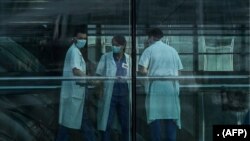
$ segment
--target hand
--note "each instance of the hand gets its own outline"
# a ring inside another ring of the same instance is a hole
[[[92,80],[92,82],[91,83],[96,86],[95,89],[95,94],[97,99],[101,99],[103,96],[103,82],[99,80]]]
[[[99,80],[89,80],[89,83],[92,85],[100,85],[101,81]]]
[[[85,87],[87,85],[85,81],[76,81],[76,85],[78,85],[82,87]]]

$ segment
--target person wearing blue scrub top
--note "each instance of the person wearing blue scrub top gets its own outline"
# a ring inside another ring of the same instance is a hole
[[[111,77],[117,77],[117,80],[105,80],[104,85],[104,93],[100,99],[98,105],[98,129],[102,131],[102,136],[101,141],[111,141],[110,135],[112,124],[114,126],[116,119],[120,125],[122,134],[122,141],[129,141],[129,130],[130,126],[129,119],[129,108],[130,90],[129,81],[119,77],[126,77],[130,76],[130,72],[131,62],[129,55],[125,53],[126,41],[124,37],[120,35],[117,35],[112,38],[112,52],[105,53],[101,58],[99,63],[97,67],[96,74],[100,76]]]

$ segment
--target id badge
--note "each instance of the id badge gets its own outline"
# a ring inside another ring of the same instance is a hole
[[[124,63],[122,63],[122,68],[128,69],[128,65]]]

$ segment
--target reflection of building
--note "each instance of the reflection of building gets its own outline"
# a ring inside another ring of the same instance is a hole
[[[230,42],[227,44],[223,42],[229,39],[229,38],[215,38],[215,39],[211,41],[213,42],[208,44],[207,40],[203,37],[202,40],[202,46],[204,50],[204,53],[209,53],[206,55],[204,55],[204,70],[207,71],[233,71],[233,53],[234,43],[234,39],[232,36],[230,39]]]
[[[0,64],[0,72],[39,72],[43,71],[44,67],[39,61],[36,56],[35,56],[29,51],[25,48],[9,37],[0,37],[0,57],[1,55]]]

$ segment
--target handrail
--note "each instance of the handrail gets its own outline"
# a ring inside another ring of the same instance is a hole
[[[61,81],[72,81],[91,80],[114,80],[118,79],[131,80],[131,77],[105,77],[95,76],[75,77],[69,77],[53,76],[49,77],[48,76],[44,77],[2,77],[0,78],[0,82],[9,81],[46,81],[50,80]],[[223,75],[212,75],[206,76],[202,75],[204,76],[175,76],[155,77],[144,77],[140,76],[135,78],[138,80],[176,80],[197,79],[249,79],[250,81],[250,75],[233,75],[229,76]],[[180,84],[180,88],[250,88],[250,84]],[[61,88],[61,85],[39,85],[41,86],[35,85],[25,85],[17,86],[7,85],[5,86],[0,86],[0,90],[17,90],[44,89],[57,89]],[[91,84],[83,83],[82,82],[82,86],[86,86],[90,88],[91,88]]]
[[[50,89],[57,89],[61,88],[61,85],[53,85],[51,86],[0,86],[0,90],[29,90],[33,89],[31,90],[36,89],[40,89],[38,90],[43,89],[47,90]]]
[[[0,77],[0,81],[31,81],[40,80],[38,81],[53,80],[69,81],[78,80],[110,80],[121,79],[125,79],[129,80],[132,78],[130,77],[105,77],[93,76],[75,77],[70,77],[52,76],[47,76],[43,77]],[[195,75],[197,76],[168,76],[150,77],[145,77],[139,76],[135,78],[138,80],[175,80],[192,79],[250,79],[250,75],[233,75],[229,76],[223,75],[208,75],[210,76],[200,75],[201,76]]]
[[[248,84],[193,84],[189,85],[190,84],[186,85],[180,85],[180,88],[250,88],[250,85]],[[61,88],[61,85],[57,85],[43,86],[36,86],[30,85],[28,86],[0,86],[0,90],[18,90],[23,89],[21,90],[37,89],[57,89]],[[94,87],[90,85],[89,88],[94,88]],[[139,84],[138,86],[140,87]]]

